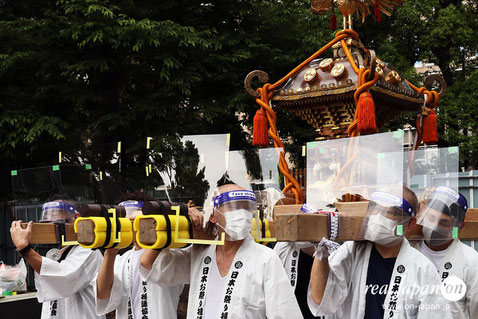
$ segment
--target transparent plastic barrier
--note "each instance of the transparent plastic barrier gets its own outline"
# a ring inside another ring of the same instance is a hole
[[[328,205],[332,204],[347,194],[357,195],[367,199],[374,191],[381,190],[401,196],[403,181],[403,130],[394,132],[385,133],[349,138],[307,143],[307,204],[317,209],[325,209]]]
[[[410,188],[414,190],[419,198],[420,207],[417,216],[417,224],[422,226],[422,231],[423,239],[431,246],[440,246],[457,237],[460,224],[464,221],[467,204],[463,196],[458,193],[459,175],[459,147],[448,147],[446,148],[429,148],[422,150],[411,151],[406,158],[407,165],[406,166],[408,181]]]

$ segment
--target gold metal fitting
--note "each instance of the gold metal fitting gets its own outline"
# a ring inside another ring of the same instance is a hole
[[[400,76],[397,71],[393,70],[389,73],[388,73],[385,79],[388,82],[395,85],[401,82],[402,80]]]
[[[385,69],[386,66],[384,62],[377,58],[376,60],[377,66],[378,67],[382,69],[382,70]]]
[[[376,69],[374,70],[380,75],[378,76],[383,77],[384,73],[383,69],[381,68],[377,65]]]
[[[323,60],[319,63],[319,68],[324,72],[328,72],[333,68],[334,64],[334,60],[332,58],[328,58]]]
[[[303,77],[305,82],[311,82],[318,78],[317,74],[317,71],[313,68],[309,68],[305,73]]]
[[[331,73],[332,76],[337,79],[345,75],[346,70],[344,65],[342,64],[337,64],[332,68]]]

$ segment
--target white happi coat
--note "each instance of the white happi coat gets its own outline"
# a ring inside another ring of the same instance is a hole
[[[274,250],[277,254],[286,272],[289,282],[294,290],[295,290],[298,274],[297,275],[298,261],[300,252],[300,248],[296,247],[295,242],[279,242],[274,246]]]
[[[460,300],[456,302],[457,307],[452,306],[453,314],[453,318],[478,318],[478,252],[472,248],[462,243],[459,239],[454,239],[446,250],[445,256],[441,262],[441,266],[438,270],[442,281],[443,280],[452,275],[461,279],[465,282],[467,290],[465,296]],[[413,246],[420,250],[420,242]]]
[[[404,238],[396,260],[384,304],[384,318],[404,319],[419,318],[452,318],[447,301],[442,296],[440,292],[440,279],[433,264],[424,256],[415,249],[410,246],[408,240]],[[359,242],[347,241],[329,257],[330,272],[327,280],[327,284],[321,304],[317,305],[312,298],[309,285],[308,300],[309,307],[314,315],[323,314],[328,315],[336,313],[335,317],[360,319],[364,318],[366,302],[366,282],[371,250],[373,243],[369,242]],[[421,288],[423,293],[419,293]],[[438,293],[429,293],[433,291]],[[340,315],[336,314],[340,311]]]
[[[183,284],[168,287],[164,286],[160,286],[156,283],[143,281],[141,289],[141,305],[143,317],[139,318],[135,318],[131,305],[132,282],[131,281],[132,275],[131,258],[134,248],[117,257],[116,256],[114,268],[114,280],[109,299],[96,299],[96,310],[98,314],[106,314],[112,311],[116,311],[116,319],[146,319],[163,319],[176,318],[179,298],[184,286]],[[94,291],[96,297],[96,277],[93,282]]]
[[[280,259],[288,277],[290,284],[295,292],[295,289],[298,277],[298,272],[297,274],[300,251],[300,248],[297,247],[294,242],[279,242],[274,246],[274,250],[278,255]],[[321,319],[331,318],[331,316],[325,317],[327,316],[320,316]]]
[[[223,302],[219,304],[221,316],[231,319],[259,319],[263,318],[284,319],[303,318],[292,289],[279,259],[273,250],[260,244],[255,243],[251,235],[248,235],[237,252],[227,276],[228,280],[224,294]],[[141,266],[140,275],[147,281],[151,281],[164,285],[190,284],[187,318],[203,318],[208,279],[211,269],[211,262],[216,251],[216,246],[193,246],[184,249],[164,250],[159,254],[150,272]]]
[[[93,289],[90,283],[96,274],[102,261],[102,254],[97,250],[86,249],[79,246],[74,246],[68,253],[66,258],[60,262],[55,261],[42,256],[42,262],[40,273],[35,272],[35,284],[37,291],[37,298],[39,302],[43,303],[41,319],[50,318],[70,319],[97,318],[105,318],[105,316],[97,316],[95,309],[95,295]]]

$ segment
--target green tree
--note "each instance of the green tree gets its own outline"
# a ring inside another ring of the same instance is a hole
[[[0,156],[3,195],[9,197],[9,170],[18,168],[57,163],[58,150],[68,154],[69,161],[93,163],[93,169],[114,171],[118,166],[110,160],[115,157],[116,141],[123,141],[122,166],[143,175],[147,161],[145,142],[147,136],[169,139],[184,134],[231,133],[231,149],[241,149],[250,146],[251,137],[243,131],[242,124],[251,128],[252,118],[258,106],[243,88],[243,80],[250,70],[260,69],[269,73],[272,82],[276,81],[334,37],[329,28],[329,16],[316,16],[309,12],[310,2],[305,0],[266,1],[256,0],[219,0],[208,2],[193,0],[136,1],[76,0],[15,1],[7,0],[0,4],[0,110]],[[392,17],[384,17],[380,26],[370,17],[365,24],[356,23],[355,27],[366,47],[376,50],[378,56],[404,72],[407,77],[419,84],[413,67],[416,61],[426,59],[441,66],[450,88],[455,87],[455,82],[466,83],[475,66],[464,57],[476,54],[478,41],[474,32],[478,27],[476,1],[408,0],[403,7],[394,11]],[[278,127],[281,138],[289,137],[286,147],[292,149],[314,139],[315,133],[311,127],[294,115],[278,109]],[[452,108],[442,117],[447,106],[445,98],[440,105],[440,129],[444,130],[447,119],[454,117]],[[458,135],[452,138],[452,131],[441,135],[445,143],[453,144],[465,132],[456,129]],[[477,104],[472,100],[467,100],[468,109]],[[248,114],[239,122],[237,112]],[[459,85],[450,91],[460,94]],[[401,120],[412,120],[415,114]]]
[[[440,130],[444,134],[440,137],[452,145],[460,145],[460,159],[461,165],[466,169],[470,167],[478,168],[478,122],[476,119],[476,115],[478,108],[478,70],[474,70],[464,81],[456,81],[451,87],[441,102],[440,111]]]
[[[114,157],[115,143],[122,140],[123,152],[122,160],[125,167],[143,153],[145,137],[189,133],[232,133],[234,147],[241,148],[248,144],[249,137],[244,133],[237,119],[236,112],[246,111],[252,114],[256,106],[244,92],[241,83],[246,74],[253,68],[267,69],[272,75],[285,73],[299,59],[308,55],[301,48],[305,42],[312,50],[316,44],[302,38],[320,34],[318,24],[308,12],[307,2],[218,1],[209,4],[198,1],[164,1],[160,3],[124,1],[116,3],[108,1],[59,0],[41,2],[25,1],[21,2],[7,1],[1,5],[0,37],[3,44],[0,57],[0,77],[1,81],[0,106],[3,115],[0,121],[0,148],[2,152],[3,175],[6,181],[9,169],[51,164],[57,161],[58,151],[76,150],[71,158],[81,157],[86,162],[93,162],[96,169],[112,169],[110,159]],[[290,19],[291,15],[301,17],[302,24]],[[250,124],[250,119],[246,117],[245,124]]]
[[[460,155],[462,168],[478,167],[478,156],[473,146],[477,144],[475,140],[478,133],[474,113],[478,104],[478,100],[472,92],[476,82],[476,77],[478,45],[478,5],[477,1],[413,0],[407,0],[403,7],[396,9],[391,17],[383,17],[383,21],[379,26],[372,19],[363,24],[357,25],[357,29],[365,45],[370,48],[375,49],[379,57],[401,70],[408,79],[417,85],[421,85],[421,78],[415,73],[414,65],[417,61],[432,62],[439,66],[447,83],[449,90],[440,103],[437,110],[439,125],[439,146],[459,145],[461,149]],[[396,129],[401,127],[406,123],[414,124],[417,114],[409,113],[403,113],[399,119],[388,125],[383,129]]]

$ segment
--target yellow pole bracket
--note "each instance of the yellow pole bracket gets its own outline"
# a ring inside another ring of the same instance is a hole
[[[256,210],[255,215],[256,217],[254,218],[252,223],[251,234],[256,242],[258,243],[265,244],[271,242],[275,242],[278,240],[275,238],[267,237],[268,232],[270,237],[270,231],[268,225],[268,221],[266,220],[263,221],[259,219],[259,212],[257,211]],[[262,237],[261,235],[261,231],[262,227],[266,227],[265,228],[264,234],[266,234],[266,237]],[[260,227],[257,227],[257,220],[258,222],[258,226]]]
[[[61,245],[64,246],[79,245],[81,244],[77,241],[66,241],[65,239],[65,235],[61,235]]]
[[[223,231],[221,234],[221,239],[219,240],[209,240],[195,239],[179,238],[179,223],[176,223],[174,231],[173,240],[173,241],[177,243],[192,244],[216,245],[224,245],[225,241],[225,234]],[[171,209],[175,211],[176,213],[176,218],[179,218],[180,211],[180,207],[178,206],[171,206]]]

